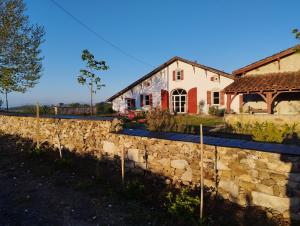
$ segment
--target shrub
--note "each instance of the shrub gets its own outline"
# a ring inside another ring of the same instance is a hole
[[[147,116],[146,114],[147,126],[148,130],[152,131],[156,131],[160,132],[165,131],[172,131],[175,125],[175,121],[174,117],[169,111],[160,109],[161,108],[156,108],[148,112]]]
[[[203,100],[202,99],[199,103],[199,112],[201,115],[204,111],[205,101]]]
[[[167,202],[165,204],[167,210],[170,214],[176,218],[183,220],[185,222],[193,223],[194,224],[198,222],[199,215],[198,217],[197,214],[198,209],[199,211],[200,200],[198,196],[194,197],[190,195],[191,191],[186,188],[183,188],[178,194],[174,195],[173,193],[169,192],[166,197]]]
[[[282,143],[284,139],[288,138],[288,137],[293,135],[295,132],[296,124],[294,124],[290,126],[286,124],[283,126],[278,126],[271,122],[267,122],[261,123],[256,122],[252,130],[252,135],[254,140],[259,141]]]
[[[224,108],[220,109],[219,108],[218,106],[210,106],[208,112],[210,115],[219,116],[224,116],[225,110]]]
[[[97,103],[96,106],[96,110],[97,114],[110,114],[114,112],[112,108],[112,104],[104,102],[100,102],[102,103]]]

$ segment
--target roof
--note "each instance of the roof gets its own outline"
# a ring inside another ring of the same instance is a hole
[[[131,89],[145,80],[149,78],[164,68],[176,61],[181,61],[183,62],[202,69],[212,72],[217,74],[231,79],[235,79],[236,78],[232,75],[220,70],[210,67],[188,60],[182,58],[177,56],[176,56],[159,66],[149,73],[145,75],[125,88],[120,91],[106,100],[109,102]]]
[[[231,84],[225,88],[225,93],[246,93],[266,91],[300,91],[300,71],[295,72],[273,73],[259,75],[247,76],[241,77],[237,79]]]
[[[275,54],[271,56],[265,58],[261,60],[255,62],[246,66],[236,70],[231,73],[235,75],[236,76],[238,76],[243,74],[249,71],[257,68],[274,61],[292,54],[296,52],[300,47],[300,45],[297,45],[292,47]]]

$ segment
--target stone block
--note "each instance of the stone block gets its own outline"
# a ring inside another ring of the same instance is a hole
[[[232,196],[236,198],[238,197],[239,193],[239,186],[233,181],[228,181],[230,180],[224,181],[226,180],[221,180],[219,183],[219,187],[226,191],[227,192]]]
[[[188,162],[185,160],[172,160],[171,163],[171,167],[178,169],[181,169],[182,170],[189,166]]]
[[[273,191],[273,187],[268,186],[261,184],[256,184],[256,189],[257,191],[272,195],[274,194]]]
[[[217,160],[217,170],[229,170],[229,169],[225,162],[219,160],[218,162]]]
[[[106,153],[110,155],[116,155],[118,154],[118,150],[115,144],[109,141],[103,141],[103,149],[104,153]]]
[[[193,176],[192,169],[188,168],[190,169],[187,169],[183,174],[182,173],[181,180],[184,181],[192,182]]]
[[[141,161],[140,160],[139,149],[128,149],[127,154],[127,158],[132,161],[137,162],[143,162]]]
[[[252,200],[253,204],[258,206],[262,206],[264,207],[273,209],[279,211],[280,213],[284,213],[285,211],[289,210],[290,206],[290,199],[288,198],[284,198],[278,197],[260,192],[254,191],[251,192]]]
[[[157,161],[163,166],[166,167],[170,166],[171,160],[168,158],[163,158]]]

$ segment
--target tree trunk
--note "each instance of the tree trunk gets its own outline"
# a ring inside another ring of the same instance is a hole
[[[93,86],[91,82],[90,98],[91,98],[90,102],[91,100],[91,104],[89,105],[91,105],[90,109],[91,113],[91,117],[93,114]]]
[[[9,110],[8,105],[8,93],[6,89],[5,91],[6,105],[6,110],[8,111]]]

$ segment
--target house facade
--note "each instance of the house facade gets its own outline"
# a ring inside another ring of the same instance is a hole
[[[178,57],[174,57],[149,73],[127,87],[108,99],[107,101],[112,103],[113,109],[118,112],[123,113],[131,109],[139,109],[145,111],[158,107],[173,112],[185,114],[186,113],[192,114],[207,113],[210,106],[215,106],[221,109],[225,108],[227,99],[223,89],[234,81],[234,77],[231,75],[222,71],[209,67]],[[231,109],[238,112],[239,106],[239,102],[236,100],[231,103]]]
[[[245,113],[257,113],[280,114],[282,115],[287,114],[300,114],[300,55],[299,51],[300,45],[297,45],[251,64],[237,70],[233,71],[233,73],[237,78],[234,82],[224,89],[228,97],[234,100],[238,94],[240,97],[240,105],[241,107],[240,112]],[[227,112],[229,112],[232,107],[230,101],[228,101]]]

